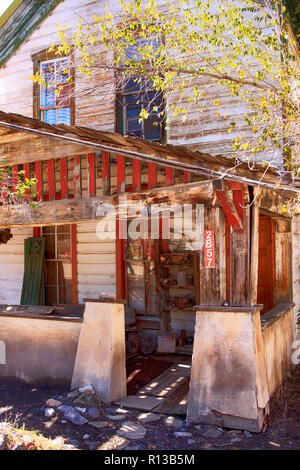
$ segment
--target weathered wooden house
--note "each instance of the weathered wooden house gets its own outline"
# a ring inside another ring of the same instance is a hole
[[[169,125],[168,140],[163,142],[159,132],[144,126],[134,138],[136,123],[126,107],[122,115],[123,136],[119,133],[112,77],[106,77],[93,94],[54,98],[27,79],[37,70],[55,70],[59,62],[68,58],[53,59],[45,53],[56,37],[56,23],[66,23],[72,27],[79,15],[99,14],[105,6],[103,1],[75,2],[70,0],[45,2],[14,1],[13,7],[0,21],[0,154],[13,189],[18,171],[23,170],[26,177],[37,177],[37,208],[28,204],[0,206],[0,228],[11,231],[0,246],[0,340],[5,352],[0,368],[0,377],[5,380],[16,379],[34,383],[52,382],[70,385],[93,383],[103,400],[110,402],[126,396],[125,355],[125,337],[133,351],[137,341],[142,343],[145,352],[152,350],[159,341],[161,351],[173,337],[184,338],[177,346],[177,353],[193,351],[192,369],[187,414],[189,420],[259,431],[268,412],[269,399],[290,371],[292,346],[295,330],[294,313],[299,307],[299,225],[283,207],[287,199],[299,191],[296,181],[274,188],[278,174],[257,165],[251,170],[246,163],[236,167],[226,155],[230,146],[227,129],[215,129],[212,115],[208,117],[205,132],[194,124],[187,133],[183,125],[174,119]],[[188,237],[176,237],[179,216],[168,217],[168,209],[179,206],[198,214],[201,225],[189,226],[189,233],[204,229],[196,248]],[[158,218],[158,234],[153,235],[153,205],[164,204],[162,214]],[[127,228],[135,220],[144,236],[134,238],[127,236]],[[109,206],[111,210],[103,232],[103,220]],[[74,84],[80,88],[82,78],[75,76]],[[103,94],[111,97],[104,102]]]

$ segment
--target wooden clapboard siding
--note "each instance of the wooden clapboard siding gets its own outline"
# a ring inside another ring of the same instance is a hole
[[[24,270],[24,240],[29,237],[32,237],[32,228],[26,228],[22,229],[12,229],[13,238],[6,244],[0,244],[0,303],[7,303],[18,304],[20,303]]]
[[[96,234],[96,223],[85,223],[77,226],[77,251],[78,273],[78,300],[81,303],[85,297],[90,298],[96,298],[101,294],[115,294],[116,290],[115,245],[114,240],[99,240]]]
[[[105,2],[94,0],[65,0],[59,4],[19,48],[0,72],[0,108],[8,112],[15,112],[29,116],[33,115],[33,83],[28,79],[33,73],[33,66],[31,56],[49,47],[53,42],[57,42],[57,24],[66,25],[66,34],[75,26],[79,17],[84,19],[103,14],[105,10]],[[235,133],[229,134],[228,129],[233,120],[239,122],[244,111],[243,106],[224,89],[215,86],[207,90],[204,101],[196,106],[181,99],[175,92],[170,95],[166,96],[167,110],[172,103],[180,103],[181,107],[187,107],[186,123],[182,122],[181,116],[174,117],[172,112],[168,113],[169,120],[167,140],[171,144],[187,144],[193,148],[214,154],[232,154],[232,140],[236,137]],[[113,72],[107,72],[86,77],[82,74],[75,73],[75,92],[76,96],[75,113],[76,124],[106,131],[115,131],[115,91],[113,85],[114,81]],[[214,101],[217,95],[220,104],[220,111],[222,115],[226,114],[227,118],[217,119]],[[112,0],[109,8],[116,12],[121,8],[117,0]],[[97,46],[97,56],[105,58],[106,54],[102,46]],[[187,93],[191,92],[194,84],[187,81]],[[208,84],[206,76],[196,84]],[[79,54],[75,54],[75,60],[79,59]],[[199,108],[203,108],[203,113],[199,113]]]
[[[293,219],[292,224],[292,234],[293,256],[293,264],[292,268],[293,272],[293,300],[295,303],[295,307],[294,312],[300,312],[300,261],[299,263],[300,257],[300,217]]]

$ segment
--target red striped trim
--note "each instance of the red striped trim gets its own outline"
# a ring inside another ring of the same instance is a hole
[[[35,163],[35,170],[37,182],[36,184],[37,198],[38,201],[42,201],[43,199],[43,171],[42,173],[43,163],[40,161],[39,161]]]
[[[48,169],[48,178],[49,196],[49,200],[55,200],[56,198],[55,176],[55,164],[54,160],[49,160],[47,161]]]
[[[60,167],[61,187],[61,198],[63,199],[67,199],[68,197],[68,163],[67,158],[61,158],[60,161]]]
[[[157,183],[157,165],[154,163],[150,162],[148,165],[148,189],[152,189],[156,187]]]
[[[120,155],[117,155],[117,191],[118,193],[122,193],[125,192],[126,187],[125,182],[125,160],[124,156]]]
[[[137,159],[133,159],[132,164],[132,190],[135,191],[139,191],[141,188],[141,161]]]
[[[78,156],[74,157],[74,167],[73,171],[74,183],[74,197],[81,197],[81,156]]]
[[[110,194],[110,170],[109,155],[108,153],[103,151],[102,154],[102,191],[103,195],[107,195]]]
[[[96,154],[92,153],[88,155],[88,180],[89,196],[91,197],[96,196],[96,176],[95,159],[95,155]]]

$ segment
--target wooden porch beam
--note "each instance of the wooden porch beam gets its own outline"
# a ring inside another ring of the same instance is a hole
[[[36,209],[27,204],[0,207],[0,228],[13,227],[47,225],[56,225],[100,220],[102,217],[97,215],[98,208],[105,204],[110,204],[116,207],[116,215],[122,213],[122,204],[119,208],[119,198],[117,194],[112,196],[104,196],[56,200],[38,203]],[[215,197],[211,182],[199,182],[187,184],[177,185],[166,188],[158,188],[145,191],[128,193],[127,198],[128,203],[151,204],[167,203],[165,204],[202,203],[208,205],[216,205]]]
[[[243,230],[243,223],[240,216],[241,212],[237,210],[236,204],[240,202],[240,197],[234,201],[224,183],[223,180],[214,180],[213,185],[217,197],[221,203],[223,209],[230,224],[234,230]]]

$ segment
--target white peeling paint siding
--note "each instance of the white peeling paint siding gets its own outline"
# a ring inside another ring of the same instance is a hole
[[[115,240],[99,240],[96,233],[96,229],[97,223],[93,223],[77,224],[77,246],[78,286],[78,299],[79,303],[83,303],[83,298],[97,298],[102,294],[116,294],[116,267],[115,244]]]
[[[25,228],[23,229],[12,229],[13,238],[6,244],[0,244],[0,303],[9,304],[19,304],[21,297],[23,279],[24,269],[24,240],[29,237],[32,237],[32,228]]]
[[[293,256],[293,300],[295,303],[295,316],[297,319],[297,315],[300,315],[300,217],[294,217],[292,226]],[[297,335],[300,336],[300,326],[297,330]]]

